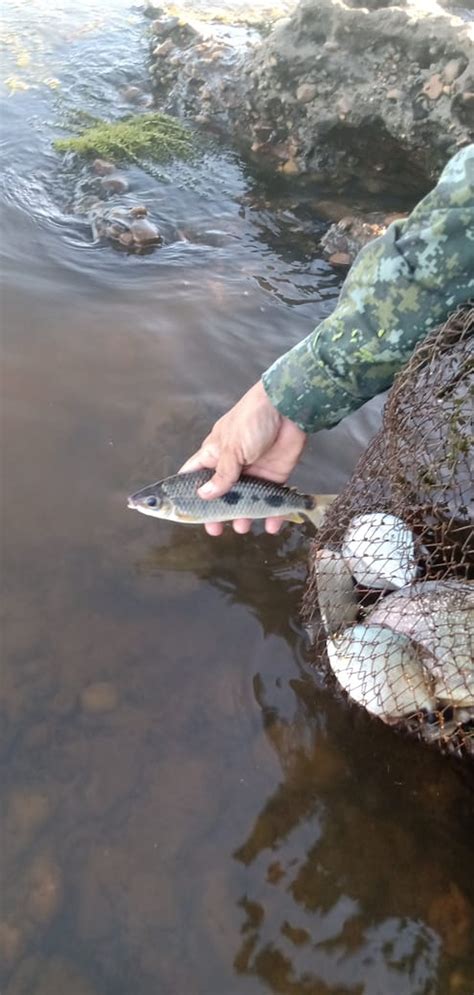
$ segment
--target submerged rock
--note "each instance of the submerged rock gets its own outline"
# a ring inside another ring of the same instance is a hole
[[[129,207],[125,205],[119,205],[109,206],[99,201],[88,210],[88,217],[93,233],[94,239],[107,241],[131,251],[140,252],[162,244],[163,239],[156,225],[147,219],[148,212],[145,206],[139,205]]]
[[[351,266],[360,250],[371,241],[385,232],[389,224],[399,218],[404,218],[404,214],[395,214],[387,215],[382,212],[371,212],[363,218],[355,215],[346,216],[336,223],[332,224],[321,240],[323,255],[329,262],[336,266]]]
[[[117,707],[119,699],[117,690],[113,684],[109,682],[103,681],[88,685],[81,693],[81,704],[84,711],[92,714],[96,714],[113,711]]]

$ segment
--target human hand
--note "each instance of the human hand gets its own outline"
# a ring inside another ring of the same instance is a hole
[[[215,470],[213,477],[198,490],[199,496],[208,499],[220,497],[230,489],[239,477],[242,471],[280,483],[284,483],[299,460],[306,441],[306,435],[296,424],[280,414],[270,401],[260,380],[241,398],[239,402],[217,421],[197,452],[181,467],[181,472],[210,468]],[[277,533],[284,519],[277,517],[268,517],[265,524],[266,532]],[[251,519],[236,519],[233,523],[234,530],[241,534],[247,533],[251,526]],[[209,523],[204,526],[209,535],[218,536],[223,532],[223,523]]]

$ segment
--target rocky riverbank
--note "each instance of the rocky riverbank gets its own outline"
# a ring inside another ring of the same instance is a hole
[[[151,23],[151,73],[156,100],[161,107],[231,136],[241,149],[285,175],[306,177],[337,190],[356,180],[369,194],[396,190],[418,194],[429,187],[450,156],[462,145],[474,139],[474,31],[472,22],[462,20],[432,0],[409,0],[394,7],[383,0],[371,0],[362,8],[357,0],[302,0],[295,10],[262,34],[249,27],[247,37],[236,46],[229,37],[178,16],[172,17],[151,2],[147,9],[154,17]]]

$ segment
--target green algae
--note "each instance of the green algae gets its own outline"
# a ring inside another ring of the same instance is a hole
[[[95,157],[110,159],[114,161],[137,161],[143,157],[159,162],[164,162],[173,158],[189,158],[193,148],[193,138],[191,132],[176,119],[168,115],[157,112],[149,112],[143,114],[131,115],[114,122],[107,122],[94,119],[93,123],[74,137],[56,140],[53,145],[58,152],[74,152],[86,158]]]

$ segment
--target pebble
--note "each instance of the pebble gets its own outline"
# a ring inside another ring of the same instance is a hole
[[[174,48],[175,47],[173,41],[169,38],[163,42],[159,45],[154,48],[153,52],[153,56],[160,58],[164,58],[169,55]]]
[[[153,224],[145,219],[138,219],[131,224],[130,230],[135,242],[140,244],[144,244],[161,240],[157,227]]]
[[[427,923],[441,936],[445,954],[451,957],[459,958],[466,955],[472,934],[474,913],[472,906],[455,882],[451,882],[448,888],[439,894],[430,904],[427,915]]]
[[[91,684],[82,691],[80,698],[82,707],[85,712],[92,714],[97,714],[112,711],[117,707],[119,699],[116,687],[110,682],[103,681]]]
[[[441,76],[445,83],[451,84],[460,75],[461,75],[465,67],[465,62],[460,59],[450,59],[441,72]]]
[[[439,73],[436,73],[423,85],[423,92],[430,100],[437,101],[443,92],[443,82]]]
[[[22,933],[18,927],[6,921],[0,921],[0,961],[9,968],[13,966],[21,954],[24,943]]]
[[[463,104],[467,107],[474,107],[474,92],[470,91],[465,91],[462,95],[461,99]]]
[[[28,892],[25,904],[25,913],[38,924],[49,924],[55,916],[61,903],[62,895],[62,880],[59,868],[49,857],[42,855],[34,860],[29,872],[29,880],[27,886]]]
[[[289,159],[280,167],[280,171],[286,175],[296,175],[300,173],[300,168],[297,163],[295,159]]]
[[[396,101],[400,99],[401,99],[402,94],[400,90],[395,88],[388,90],[386,95],[387,99]]]
[[[339,114],[345,115],[349,113],[352,108],[352,104],[350,100],[346,96],[342,96],[338,101],[336,106]]]
[[[332,265],[337,266],[344,266],[342,267],[350,266],[352,261],[351,257],[348,253],[342,252],[337,252],[329,257],[329,261]]]
[[[123,176],[119,174],[106,176],[101,178],[101,187],[108,193],[124,193],[128,191],[129,187],[128,180]]]
[[[19,789],[13,793],[9,801],[6,820],[4,825],[5,833],[12,836],[17,850],[30,845],[36,834],[49,818],[50,814],[50,804],[47,796],[36,790]]]
[[[131,103],[136,103],[140,102],[143,96],[142,90],[138,86],[130,85],[123,88],[120,92],[123,99]]]
[[[101,176],[105,176],[115,171],[115,167],[114,163],[103,159],[98,158],[93,161],[92,168],[95,174]]]
[[[311,101],[316,97],[317,93],[317,88],[315,84],[304,83],[297,87],[296,94],[297,100],[302,103],[307,103]]]
[[[165,37],[181,25],[178,17],[171,17],[169,18],[155,20],[151,25],[151,29],[154,34],[159,34]]]

